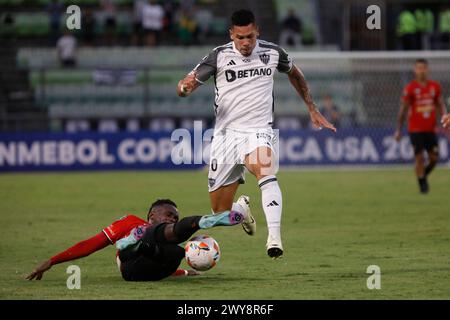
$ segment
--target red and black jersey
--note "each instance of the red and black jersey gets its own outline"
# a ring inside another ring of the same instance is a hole
[[[114,244],[120,239],[125,237],[129,235],[132,229],[139,226],[148,226],[149,224],[148,222],[136,216],[132,215],[126,215],[118,220],[117,220],[107,227],[102,230],[112,244]]]
[[[129,235],[134,228],[140,226],[151,226],[148,222],[134,215],[126,215],[120,219],[115,221],[110,225],[97,234],[90,238],[79,242],[73,246],[54,256],[50,259],[52,265],[53,265],[87,256],[106,247],[111,244],[115,244],[118,240]],[[188,275],[188,271],[179,268],[172,276],[181,276]],[[117,262],[120,270],[120,260],[116,257]]]
[[[402,101],[409,105],[408,122],[408,132],[435,132],[436,128],[436,112],[441,96],[441,86],[437,81],[428,80],[424,86],[414,79],[404,89],[402,97]]]

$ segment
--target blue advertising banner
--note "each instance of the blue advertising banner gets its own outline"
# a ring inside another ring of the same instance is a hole
[[[413,149],[408,135],[406,132],[398,143],[393,136],[393,129],[377,128],[359,128],[357,129],[341,129],[336,133],[331,133],[325,130],[319,131],[304,130],[296,131],[280,131],[280,145],[279,149],[280,157],[280,165],[377,165],[411,163],[414,157]],[[439,152],[441,161],[447,161],[449,150],[449,139],[443,135],[439,135]]]
[[[111,170],[122,169],[167,169],[199,169],[209,162],[209,143],[211,134],[201,130],[200,135],[182,128],[181,133],[163,132],[113,133],[104,134],[100,133],[66,133],[0,134],[0,172],[35,171]],[[392,129],[371,129],[344,129],[335,134],[324,130],[320,131],[304,130],[279,132],[279,152],[280,166],[374,165],[412,163],[413,151],[407,134],[398,143],[392,138]],[[449,138],[440,135],[439,144],[441,161],[447,161],[449,150]]]

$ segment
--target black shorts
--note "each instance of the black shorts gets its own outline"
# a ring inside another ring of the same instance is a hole
[[[185,255],[184,249],[176,244],[162,243],[157,240],[156,233],[163,224],[159,224],[147,229],[144,236],[145,240],[158,244],[160,253],[151,258],[138,253],[134,256],[128,256],[126,260],[121,252],[118,256],[121,257],[121,271],[123,279],[127,281],[157,281],[168,277],[174,273],[178,268]]]
[[[178,268],[184,255],[184,251],[182,247],[177,246],[181,251],[182,259],[176,258],[171,262],[162,263],[142,256],[136,258],[122,263],[121,270],[122,276],[124,280],[129,281],[158,281],[168,277],[172,275]]]
[[[432,132],[413,132],[409,134],[410,136],[411,143],[413,146],[414,150],[414,154],[416,155],[424,151],[438,153],[438,138],[436,134]]]

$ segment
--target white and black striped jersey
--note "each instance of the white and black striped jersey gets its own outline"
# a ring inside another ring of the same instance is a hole
[[[233,42],[217,47],[201,60],[194,70],[197,74],[197,81],[203,83],[213,75],[215,86],[215,109],[216,119],[215,130],[221,130],[226,128],[239,129],[267,128],[272,126],[274,105],[273,88],[273,79],[275,70],[285,73],[289,73],[293,66],[293,62],[285,50],[275,44],[258,39],[251,56],[243,56],[236,48]]]

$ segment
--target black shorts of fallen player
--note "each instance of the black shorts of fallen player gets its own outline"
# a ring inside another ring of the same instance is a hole
[[[120,252],[119,257],[121,261],[121,271],[123,279],[127,281],[158,281],[170,276],[176,271],[184,258],[185,252],[183,248],[176,244],[166,243],[157,240],[156,234],[161,232],[165,224],[158,224],[147,229],[141,241],[145,241],[153,249],[149,250],[138,250],[133,253]]]

